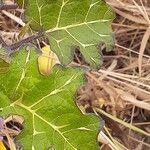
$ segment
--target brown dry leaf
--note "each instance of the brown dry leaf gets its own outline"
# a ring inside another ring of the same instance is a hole
[[[139,76],[143,75],[142,74],[142,67],[141,69],[142,65],[142,60],[143,54],[147,44],[148,40],[150,36],[150,26],[149,26],[146,31],[142,39],[141,45],[139,53]]]

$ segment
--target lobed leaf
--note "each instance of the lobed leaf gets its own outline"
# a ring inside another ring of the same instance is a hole
[[[33,28],[37,30],[39,27],[39,25],[43,27],[48,35],[50,42],[52,50],[57,54],[62,64],[66,65],[71,62],[72,55],[74,48],[79,48],[85,60],[89,63],[91,67],[96,68],[102,63],[101,53],[98,47],[100,44],[105,43],[107,48],[107,50],[111,50],[113,44],[113,40],[111,28],[111,23],[114,17],[114,15],[109,7],[105,3],[103,0],[48,0],[50,1],[44,0],[28,0],[26,6],[26,14],[27,20],[32,20],[33,24]]]
[[[56,150],[94,150],[98,149],[97,140],[96,138],[98,133],[99,125],[99,120],[96,116],[90,115],[83,115],[79,110],[73,100],[75,95],[74,94],[83,81],[83,73],[81,69],[75,69],[55,67],[52,74],[46,77],[40,74],[37,69],[37,57],[32,48],[28,53],[23,49],[15,54],[14,53],[13,59],[10,65],[10,68],[8,72],[0,75],[0,116],[5,117],[9,115],[19,115],[24,117],[24,128],[22,133],[18,138],[22,145],[25,150],[29,150],[33,149],[38,150],[45,150],[49,148],[47,147],[52,147]]]

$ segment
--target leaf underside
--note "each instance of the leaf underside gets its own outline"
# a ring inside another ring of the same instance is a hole
[[[113,40],[111,28],[111,23],[114,17],[114,15],[110,8],[105,3],[103,0],[58,0],[56,1],[52,0],[46,1],[48,0],[29,0],[25,2],[26,6],[26,17],[28,21],[32,20],[33,23],[32,26],[35,30],[38,29],[39,25],[45,29],[50,41],[51,46],[52,50],[56,53],[60,60],[63,65],[70,63],[72,59],[72,54],[75,48],[79,48],[86,62],[90,64],[91,67],[96,68],[101,65],[102,61],[100,50],[98,47],[100,44],[105,43],[107,50],[112,50]]]
[[[28,52],[23,50],[13,55],[13,60],[10,65],[8,72],[0,76],[0,101],[1,99],[0,108],[0,116],[6,117],[11,114],[14,115],[14,114],[19,115],[24,117],[24,128],[22,132],[17,139],[22,143],[24,150],[30,150],[34,147],[37,150],[45,150],[49,148],[47,147],[52,147],[56,150],[94,150],[98,149],[96,136],[97,137],[99,126],[99,119],[92,115],[83,115],[79,110],[73,100],[75,95],[76,89],[79,87],[83,80],[83,72],[79,69],[75,69],[55,67],[52,74],[46,77],[40,75],[37,69],[37,60],[35,50],[33,49]]]

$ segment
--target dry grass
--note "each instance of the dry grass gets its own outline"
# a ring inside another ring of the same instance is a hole
[[[113,149],[118,150],[128,149],[131,150],[135,149],[138,150],[146,150],[150,149],[150,42],[149,38],[150,34],[150,0],[105,0],[113,9],[116,13],[116,18],[112,24],[116,42],[115,43],[114,52],[110,53],[104,52],[104,63],[101,69],[97,71],[88,72],[87,74],[88,83],[78,91],[78,102],[81,107],[82,105],[82,110],[88,112],[94,109],[95,113],[102,116],[106,122],[104,130],[100,133],[99,140],[101,143],[101,150]]]

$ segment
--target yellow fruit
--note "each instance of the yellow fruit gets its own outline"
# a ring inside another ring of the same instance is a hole
[[[0,150],[6,150],[6,149],[2,141],[0,141]]]
[[[38,58],[38,64],[39,70],[42,75],[48,75],[50,74],[52,69],[56,64],[60,64],[60,62],[56,54],[50,50],[50,46],[47,45],[45,46],[41,49],[42,53]]]

